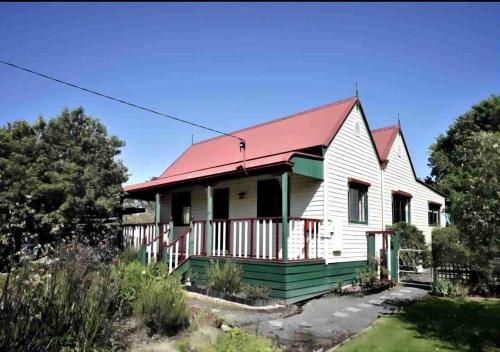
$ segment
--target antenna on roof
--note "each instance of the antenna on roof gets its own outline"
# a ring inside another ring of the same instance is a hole
[[[356,97],[360,98],[359,97],[359,86],[357,81],[356,80],[355,85]]]
[[[192,133],[191,140],[191,145],[195,144],[194,143],[194,136]]]
[[[397,113],[398,119],[398,126],[400,127],[401,126],[400,121],[400,113],[399,112]]]

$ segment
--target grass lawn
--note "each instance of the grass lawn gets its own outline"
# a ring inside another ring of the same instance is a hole
[[[421,351],[500,351],[500,300],[476,301],[458,298],[445,298],[429,297],[412,305],[402,315],[385,317],[378,319],[372,328],[347,343],[337,350],[341,352],[369,352]]]

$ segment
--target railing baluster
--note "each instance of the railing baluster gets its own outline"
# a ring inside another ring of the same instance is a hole
[[[266,242],[267,236],[267,230],[266,221],[264,220],[263,219],[262,224],[263,237],[262,240],[262,259],[265,259],[266,255],[266,250],[267,240]]]
[[[256,257],[258,260],[259,256],[260,234],[260,225],[259,220],[255,220],[256,230]]]
[[[172,261],[173,263],[173,252],[172,254],[173,247],[169,247],[168,249],[169,265],[169,272],[170,274],[173,270]]]
[[[272,220],[269,220],[269,242],[268,255],[269,259],[272,259],[272,239],[273,235],[272,226]]]
[[[223,226],[222,233],[223,231],[222,244],[222,255],[225,256],[226,252],[226,229],[227,225],[226,221],[223,222]]]
[[[215,256],[216,254],[216,231],[217,223],[215,222],[213,222],[212,231],[212,255]]]
[[[177,241],[175,245],[175,267],[176,269],[178,265],[179,249],[179,242],[181,241]]]
[[[275,252],[276,260],[280,259],[279,258],[279,227],[279,223],[280,222],[276,221],[276,225],[275,244]]]
[[[232,233],[233,239],[232,237],[233,245],[233,252],[232,256],[234,257],[238,256],[236,254],[236,245],[237,227],[237,222],[233,220],[232,219],[233,223],[233,235]]]
[[[238,257],[241,257],[242,255],[242,221],[238,221],[239,225],[238,227],[239,229],[238,236]]]
[[[189,256],[190,239],[190,232],[192,231],[189,231],[186,236],[187,238],[185,242],[185,257],[188,258]]]
[[[254,255],[254,220],[250,220],[250,257],[253,257]]]
[[[248,255],[248,221],[245,221],[244,244],[244,257],[246,258]]]
[[[221,238],[220,227],[221,223],[219,220],[217,223],[217,254],[220,258],[220,236]]]

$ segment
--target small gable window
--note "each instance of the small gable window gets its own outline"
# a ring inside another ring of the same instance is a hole
[[[365,182],[351,179],[349,179],[348,202],[348,215],[349,223],[368,224],[368,189],[370,184]]]
[[[440,211],[441,205],[437,203],[435,203],[429,202],[428,209],[428,222],[429,226],[440,226]]]

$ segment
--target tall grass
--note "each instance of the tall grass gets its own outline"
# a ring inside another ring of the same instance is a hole
[[[146,280],[140,290],[137,301],[135,302],[134,311],[138,316],[142,317],[145,324],[150,330],[153,333],[172,335],[188,325],[189,317],[189,312],[187,308],[187,298],[182,288],[179,278],[175,275],[165,276]]]
[[[220,261],[211,261],[206,268],[207,286],[215,290],[232,294],[238,292],[242,286],[242,271],[241,266],[232,260],[226,260],[221,263]]]
[[[34,269],[28,266],[24,267],[15,274],[7,291],[0,308],[0,350],[11,351],[44,351],[59,350],[63,348],[78,349],[83,351],[101,347],[110,347],[112,334],[111,321],[114,311],[114,301],[117,292],[115,284],[112,280],[109,267],[104,266],[98,271],[79,270],[76,260],[72,259],[47,271]]]
[[[88,248],[65,252],[50,266],[40,266],[28,265],[17,269],[11,274],[4,294],[0,293],[0,351],[48,351],[71,350],[83,351],[106,350],[121,348],[124,340],[119,331],[114,329],[113,322],[130,315],[135,312],[154,333],[173,333],[187,324],[188,316],[186,297],[177,277],[168,275],[165,266],[152,266],[145,268],[136,261],[114,265],[102,263],[99,256],[94,255],[93,250]]]

